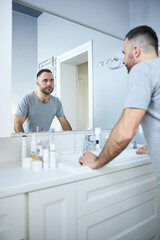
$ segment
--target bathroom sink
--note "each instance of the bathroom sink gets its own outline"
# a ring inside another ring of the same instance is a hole
[[[84,171],[85,169],[88,170],[90,169],[91,170],[90,168],[84,165],[81,165],[78,160],[79,160],[80,156],[84,155],[83,154],[82,152],[76,152],[78,153],[73,153],[63,154],[59,155],[57,159],[58,165],[60,167],[62,167],[66,169],[67,170],[78,171],[82,170]],[[130,161],[136,159],[142,158],[145,155],[137,155],[136,153],[137,149],[134,149],[130,146],[128,146],[124,151],[119,154],[116,158],[112,160],[109,164],[116,165],[125,164],[126,161]],[[100,153],[100,151],[91,151],[98,156]],[[140,147],[139,145],[138,147]]]
[[[110,162],[113,164],[118,164],[123,163],[127,160],[132,160],[136,158],[137,159],[141,158],[145,155],[143,154],[136,154],[136,152],[139,147],[143,145],[138,145],[136,150],[135,148],[134,150],[132,146],[129,146],[123,151],[115,158]]]
[[[70,154],[60,155],[57,159],[58,167],[63,168],[66,170],[73,171],[78,171],[83,169],[87,166],[83,165],[81,165],[78,160],[79,160],[80,156],[82,156],[82,153],[72,153],[74,154]]]
[[[84,172],[85,168],[87,170],[91,170],[90,168],[84,165],[82,165],[79,163],[79,159],[83,154],[82,152],[78,152],[76,153],[62,154],[58,156],[57,160],[59,168],[60,167],[62,167],[66,169],[67,170],[78,171],[83,169]],[[97,157],[100,153],[100,151],[90,151],[93,153],[97,155]]]
[[[58,156],[58,160],[61,160],[74,161],[77,159],[79,159],[79,157],[83,155],[83,152],[78,152],[76,153],[67,153],[69,154],[65,153],[67,154],[62,154]],[[90,151],[93,153],[97,155],[97,157],[100,153],[100,151]]]

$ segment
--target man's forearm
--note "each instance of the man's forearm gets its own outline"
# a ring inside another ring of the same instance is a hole
[[[65,116],[61,117],[58,118],[58,119],[60,123],[63,130],[66,131],[71,131],[72,129],[70,124],[67,120]]]
[[[24,131],[23,126],[20,124],[15,124],[14,129],[15,133],[25,132]]]
[[[116,126],[111,133],[110,137],[107,142],[102,151],[97,160],[97,168],[99,168],[103,166],[109,162],[122,152],[127,146],[131,140],[132,138],[133,137],[129,137],[120,134],[121,130],[120,132],[119,126]]]
[[[105,164],[109,162],[118,155],[125,149],[136,133],[138,127],[145,113],[145,110],[137,109],[126,109],[121,117],[121,118],[111,133],[111,134],[102,152],[98,158],[97,161],[97,168],[98,168],[105,165]]]
[[[67,120],[66,121],[63,125],[62,127],[64,131],[71,131],[72,130],[71,126]]]
[[[16,114],[14,122],[14,129],[15,133],[17,133],[24,132],[23,125],[24,122],[26,118],[26,116],[17,116]]]

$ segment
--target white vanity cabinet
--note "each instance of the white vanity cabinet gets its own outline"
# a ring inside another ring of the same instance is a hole
[[[25,195],[18,195],[16,196],[5,198],[0,199],[0,240],[19,240],[26,239],[25,236]]]
[[[34,192],[28,194],[28,230],[29,240],[76,240],[76,198],[75,183],[64,185]]]
[[[16,186],[12,178],[10,184],[6,181],[6,188],[1,183],[0,214],[0,240],[91,240],[160,240],[160,192],[157,185],[151,162],[147,160],[142,162],[143,159],[137,160],[133,166],[129,159],[121,163],[110,163],[102,169],[73,173],[59,169],[54,170],[53,172],[49,170],[45,172],[35,172],[22,170],[15,165],[6,170],[1,168],[2,183],[12,170],[13,178],[20,184]],[[121,167],[124,163],[125,167]]]
[[[137,167],[105,175],[91,179],[81,181],[77,183],[77,240],[116,240],[131,240],[136,239],[141,240],[160,239],[160,195],[152,168],[149,164],[141,167]]]

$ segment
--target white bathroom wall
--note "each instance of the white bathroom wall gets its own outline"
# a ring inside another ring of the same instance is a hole
[[[123,42],[108,36],[103,36],[99,33],[94,40],[93,57],[93,67],[94,71],[93,74],[94,80],[93,84],[94,94],[94,123],[95,127],[100,127],[103,129],[112,129],[115,125],[119,119],[123,110],[123,106],[126,94],[127,88],[127,72],[125,67],[115,70],[111,70],[107,68],[106,64],[106,60],[115,57],[119,57],[123,58],[122,51],[123,46]],[[102,67],[98,64],[100,59],[104,61],[104,66]]]
[[[160,29],[159,25],[160,21],[160,1],[158,0],[140,0],[142,1],[137,0],[131,1],[133,0],[129,0],[129,25],[130,29],[139,25],[148,25],[152,27],[157,33],[159,40],[160,38]]]
[[[0,19],[0,35],[1,33],[0,42],[0,75],[1,73],[0,80],[1,91],[0,94],[0,110],[1,114],[0,119],[0,135],[1,137],[10,136],[11,129],[10,126],[11,114],[10,116],[11,100],[11,47],[12,41],[11,43],[12,35],[12,16],[11,12],[12,6],[12,1],[10,0],[1,0],[0,5],[0,12],[1,10]]]
[[[96,31],[76,24],[52,15],[51,14],[43,13],[38,20],[38,61],[41,62],[53,56],[57,56],[71,49],[91,40],[93,41],[93,85],[94,119],[95,120],[94,125],[96,127],[100,127],[104,129],[112,129],[120,117],[123,109],[123,104],[126,92],[127,71],[124,67],[120,69],[116,70],[111,70],[107,69],[106,60],[115,56],[122,57],[122,53],[123,41],[109,36],[105,34]],[[102,68],[99,64],[99,61],[104,61],[104,65]]]
[[[37,62],[37,18],[33,17],[14,11],[13,12],[13,16],[12,37],[12,44],[13,48],[12,55],[12,106],[11,113],[14,114],[16,110],[18,104],[21,98],[28,93],[35,90],[37,88],[36,85]]]
[[[104,32],[118,37],[123,38],[129,28],[128,2],[128,0],[119,0],[121,1],[115,0],[83,0],[79,1],[71,0],[66,1],[64,0],[46,0],[48,1],[40,0],[22,0],[21,2],[29,3],[30,4],[41,8],[48,11],[59,15],[72,20],[89,26]]]

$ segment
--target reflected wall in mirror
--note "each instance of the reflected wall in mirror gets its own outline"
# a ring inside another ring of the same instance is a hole
[[[68,120],[71,125],[73,130],[85,130],[93,128],[93,110],[92,105],[93,107],[92,76],[92,41],[90,41],[66,52],[56,57],[51,58],[39,63],[39,69],[45,68],[49,68],[54,74],[54,79],[55,83],[54,88],[54,95],[58,97],[61,101],[66,115]],[[52,128],[61,131],[61,126],[56,117],[54,120],[52,124]]]
[[[84,130],[93,128],[93,103],[92,80],[92,41],[84,44],[65,53],[64,53],[57,57],[57,95],[61,100],[66,114],[71,125],[74,130]]]
[[[124,67],[115,71],[111,71],[106,68],[102,69],[99,65],[99,60],[103,60],[117,56],[121,57],[123,41],[69,21],[47,13],[39,11],[37,16],[30,15],[20,12],[13,8],[13,56],[12,60],[13,64],[12,91],[12,108],[11,112],[14,116],[17,105],[21,98],[28,93],[36,90],[36,74],[38,70],[38,64],[52,57],[58,57],[92,40],[92,70],[90,70],[90,80],[92,84],[88,85],[88,108],[90,120],[88,118],[88,124],[82,124],[82,126],[78,126],[79,119],[86,117],[85,111],[87,111],[86,103],[84,103],[86,110],[84,110],[81,103],[82,114],[78,109],[77,104],[74,105],[78,116],[74,124],[74,130],[86,130],[86,128],[90,128],[100,127],[103,129],[112,129],[119,118],[123,109],[123,103],[126,92],[126,72]],[[61,89],[60,99],[64,102],[64,112],[67,112],[66,117],[71,119],[73,117],[67,115],[71,106],[70,99],[66,100],[67,90],[63,82],[63,89]],[[64,61],[61,65],[61,70],[66,65],[72,64]],[[63,101],[62,91],[66,93]],[[63,74],[61,74],[61,79],[63,79]],[[79,80],[79,85],[82,85]],[[85,66],[80,66],[85,68]]]

